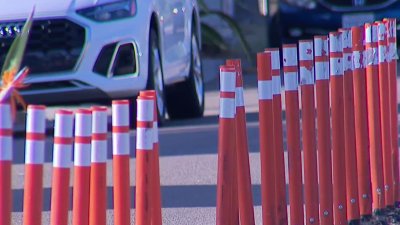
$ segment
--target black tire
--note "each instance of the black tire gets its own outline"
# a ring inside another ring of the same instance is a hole
[[[154,28],[151,27],[149,37],[149,52],[148,78],[146,90],[155,90],[157,98],[157,103],[158,121],[160,125],[165,122],[167,115],[165,88],[164,84],[163,75],[162,64],[159,45],[159,40],[157,32]]]
[[[204,84],[202,66],[199,44],[199,42],[194,32],[192,30],[191,49],[191,62],[189,74],[188,78],[185,81],[175,84],[168,88],[166,92],[167,96],[167,102],[168,112],[169,118],[174,119],[196,118],[203,116],[204,110],[205,99],[204,94]]]

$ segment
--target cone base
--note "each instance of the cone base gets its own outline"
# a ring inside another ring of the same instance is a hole
[[[348,225],[360,225],[361,224],[361,220],[359,219],[355,220],[352,220],[348,222]]]
[[[361,222],[364,222],[362,223],[367,222],[368,222],[372,220],[372,215],[364,215],[362,216],[361,217]]]

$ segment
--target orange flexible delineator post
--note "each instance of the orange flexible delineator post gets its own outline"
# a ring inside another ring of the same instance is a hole
[[[329,94],[329,79],[328,38],[327,36],[316,36],[314,39],[315,53],[316,91],[317,125],[317,143],[318,155],[319,187],[320,217],[321,225],[333,225],[333,198],[332,175],[331,146],[330,117]]]
[[[319,224],[319,210],[318,187],[317,155],[316,142],[316,126],[315,121],[316,117],[315,112],[314,75],[314,55],[313,40],[299,40],[299,59],[300,79],[302,111],[302,137],[304,161],[304,188],[306,219],[306,224]]]
[[[152,172],[153,151],[154,137],[153,133],[154,109],[154,97],[151,97],[140,94],[137,100],[137,107],[136,152],[136,205],[135,225],[151,225],[151,220],[152,206],[151,202],[152,198],[151,193],[151,186],[153,173]]]
[[[392,148],[391,144],[390,111],[390,91],[389,80],[390,78],[388,65],[388,48],[386,28],[384,22],[378,22],[373,24],[377,26],[379,65],[379,87],[380,109],[380,118],[381,132],[383,167],[384,194],[385,200],[385,207],[394,207],[393,185]]]
[[[42,225],[43,193],[43,169],[45,145],[45,106],[39,105],[29,105],[27,111],[26,134],[25,157],[25,175],[24,196],[23,225]]]
[[[398,133],[398,129],[397,94],[397,44],[396,31],[397,33],[396,24],[396,19],[385,19],[384,22],[386,26],[387,34],[388,48],[389,48],[388,52],[389,68],[388,67],[389,75],[390,103],[390,118],[391,139],[393,175],[394,179],[393,180],[393,192],[395,204],[399,207],[400,205],[400,187],[399,166]]]
[[[369,163],[370,161],[369,154],[367,112],[366,95],[366,83],[365,62],[363,40],[364,27],[351,27],[352,45],[353,74],[354,96],[355,126],[356,148],[357,162],[358,184],[359,194],[360,214],[363,220],[371,217],[372,213],[372,201],[370,179],[371,177]]]
[[[0,103],[0,111],[1,115],[0,122],[0,146],[3,146],[0,150],[0,203],[0,225],[11,225],[12,198],[11,180],[12,168],[11,170],[12,162],[12,125],[11,112],[10,105],[6,103]]]
[[[234,59],[230,60],[227,60],[227,65],[235,65],[237,73],[236,80],[236,91],[235,95],[236,103],[236,114],[235,118],[236,126],[236,139],[237,161],[238,185],[238,190],[239,216],[241,225],[255,225],[254,214],[251,180],[249,158],[247,127],[246,126],[246,116],[244,103],[243,88],[243,79],[241,63],[240,59]]]
[[[340,32],[329,32],[330,66],[331,99],[332,129],[332,148],[333,182],[333,202],[334,220],[335,224],[346,224],[347,222],[346,187],[346,180],[344,174],[346,174],[345,153],[344,121],[343,88],[343,57],[342,38]]]
[[[158,130],[157,105],[156,92],[153,90],[148,90],[140,92],[141,96],[146,96],[154,98],[154,112],[153,117],[154,115],[153,124],[153,158],[151,164],[153,172],[153,176],[151,176],[152,181],[151,182],[151,225],[162,225],[162,218],[161,195],[160,175],[159,154],[159,145]]]
[[[72,161],[73,124],[73,112],[66,110],[58,110],[55,115],[54,139],[53,162],[52,190],[51,197],[51,213],[50,217],[51,225],[68,225],[69,198],[69,193],[70,169]]]
[[[238,183],[238,168],[237,164],[238,158],[238,147],[236,144],[236,140],[235,142],[235,146],[232,150],[231,155],[233,163],[233,174],[234,174],[232,182],[232,202],[230,211],[232,215],[232,220],[229,224],[235,225],[239,225],[239,214]],[[236,94],[237,78],[238,72],[238,68],[234,65],[236,71],[235,86],[235,131],[234,129],[235,136],[234,134],[235,139],[237,139],[237,135],[236,133],[237,129],[236,124],[236,116],[237,118],[236,111],[236,101],[237,99]]]
[[[260,149],[261,169],[261,185],[262,207],[262,216],[264,225],[271,225],[276,224],[275,186],[275,157],[273,145],[273,130],[270,128],[273,123],[272,89],[272,78],[271,57],[271,53],[267,52],[257,53],[257,66],[258,88],[259,110]]]
[[[380,112],[379,108],[380,104],[379,93],[378,60],[378,55],[376,54],[378,41],[377,34],[377,25],[365,24],[366,59],[367,100],[368,112],[368,125],[369,135],[371,176],[372,186],[373,206],[373,210],[377,213],[385,207],[385,201],[383,191],[383,168],[381,136],[380,117]]]
[[[87,109],[78,109],[75,115],[75,122],[74,165],[73,197],[73,212],[72,225],[89,225],[89,209],[90,187],[90,177],[91,155],[91,146],[92,124],[92,114],[91,110]]]
[[[234,164],[236,163],[233,156],[235,145],[234,136],[235,138],[235,100],[236,68],[233,66],[220,66],[220,103],[219,126],[218,158],[217,190],[217,198],[216,221],[217,225],[233,224],[238,215],[233,215],[232,204],[233,195],[238,194],[233,192],[233,187],[235,179],[236,173],[234,173]]]
[[[275,48],[271,49],[266,49],[266,51],[271,53],[272,75],[273,106],[273,132],[274,140],[273,142],[275,158],[275,189],[276,219],[276,223],[282,225],[287,225],[288,223],[287,206],[286,189],[286,178],[285,169],[284,154],[283,143],[282,106],[281,93],[280,54],[279,49]]]
[[[347,212],[347,217],[350,225],[360,223],[360,212],[358,196],[358,188],[357,165],[356,151],[355,128],[353,86],[352,46],[351,37],[351,29],[340,29],[342,38],[343,56],[343,89],[344,111],[344,127],[345,149],[346,178],[346,190]]]
[[[107,196],[107,189],[106,178],[107,168],[106,164],[107,158],[107,107],[92,107],[92,132],[91,155],[90,190],[89,215],[89,225],[106,225]]]
[[[287,44],[283,46],[283,64],[284,74],[285,92],[286,110],[287,132],[287,145],[288,153],[289,175],[289,191],[290,213],[290,224],[296,225],[300,225],[304,224],[303,196],[302,169],[302,161],[300,145],[300,122],[299,107],[298,84],[298,75],[297,48],[296,44]]]
[[[130,157],[130,139],[129,132],[130,128],[129,102],[128,100],[116,100],[112,102],[112,122],[113,156],[113,178],[114,190],[113,188],[114,196],[114,225],[123,225],[130,224],[130,211],[131,207],[130,198],[130,169],[129,165]]]

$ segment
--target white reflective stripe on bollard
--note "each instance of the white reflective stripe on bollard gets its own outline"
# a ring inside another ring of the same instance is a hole
[[[271,100],[272,98],[272,81],[270,80],[261,80],[263,81],[258,81],[258,95],[259,100]]]
[[[153,146],[154,142],[153,132],[152,128],[137,128],[136,130],[137,136],[136,149],[139,150],[153,150]]]
[[[330,75],[329,74],[329,62],[315,62],[315,68],[316,76],[316,80],[329,80]]]
[[[43,141],[33,140],[26,140],[25,149],[25,163],[28,164],[43,164],[44,162],[44,154],[45,144],[43,139]]]
[[[356,69],[361,69],[365,68],[364,61],[366,61],[364,57],[364,56],[363,52],[357,51],[353,51],[353,68]]]
[[[291,45],[287,47],[284,46],[283,49],[283,64],[285,70],[285,67],[296,66],[298,65],[297,58],[297,49],[295,46],[291,46]]]
[[[272,76],[273,95],[280,95],[281,93],[280,94],[281,90],[281,81],[280,76]]]
[[[91,162],[94,163],[105,163],[107,160],[107,141],[105,140],[92,140]]]
[[[12,159],[12,148],[13,146],[12,141],[12,137],[10,136],[6,136],[0,135],[0,161],[11,161]]]
[[[223,92],[235,92],[236,84],[236,72],[229,72],[221,71],[220,78],[221,78],[220,83],[220,91]]]
[[[284,76],[284,81],[285,91],[298,91],[298,82],[297,73],[295,72],[286,72]]]
[[[138,106],[137,109],[137,121],[143,121],[147,122],[149,121],[153,121],[153,112],[150,113],[149,109],[150,110],[154,110],[154,106],[153,100],[149,100],[139,99],[137,101]],[[140,104],[140,108],[139,106]]]
[[[27,119],[26,128],[26,132],[29,133],[39,133],[44,134],[46,125],[45,124],[45,110],[44,106],[43,109],[37,109],[32,107],[28,107],[26,121]]]
[[[235,107],[236,109],[235,103],[235,99],[231,98],[220,98],[220,118],[222,118],[233,119],[235,116],[235,111],[236,113]]]
[[[112,108],[112,125],[115,126],[129,126],[129,117],[130,119],[129,112],[129,102],[125,100],[126,101],[113,101]]]
[[[130,134],[128,133],[114,133],[112,134],[113,144],[113,155],[128,155],[129,153],[130,140],[129,142]]]
[[[91,162],[91,144],[75,144],[74,153],[75,151],[74,158],[74,166],[86,166],[86,167],[90,166]]]
[[[54,147],[53,163],[53,167],[60,168],[70,168],[72,163],[72,159],[71,161],[72,155],[72,145],[60,144],[55,144]]]
[[[240,107],[244,106],[244,94],[243,87],[236,87],[235,100],[236,98],[235,104],[236,102],[236,107]]]

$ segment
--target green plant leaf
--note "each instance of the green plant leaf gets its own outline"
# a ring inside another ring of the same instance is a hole
[[[203,39],[205,44],[206,43],[212,46],[214,46],[224,51],[228,50],[228,47],[223,39],[223,37],[219,34],[217,30],[208,25],[204,23],[201,24],[202,36],[202,41]]]
[[[211,15],[215,15],[217,16],[227,23],[230,28],[237,36],[246,55],[247,59],[251,62],[252,62],[252,51],[249,44],[248,43],[239,26],[233,18],[232,18],[228,15],[220,11],[214,10],[207,10],[209,11],[204,11],[200,12],[200,15],[204,17],[207,16]]]
[[[198,5],[200,9],[200,11],[208,12],[209,10],[208,6],[205,4],[204,0],[198,0],[197,3],[198,1]]]
[[[13,69],[17,72],[19,71],[28,40],[30,30],[32,25],[34,12],[34,8],[31,13],[23,27],[22,31],[14,40],[7,54],[3,67],[2,66],[1,76],[3,76],[5,71],[8,71]]]

